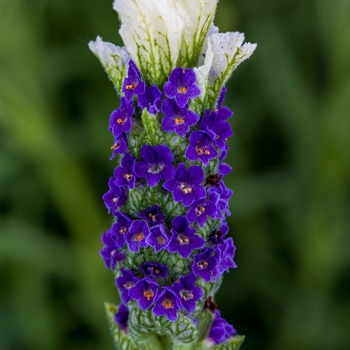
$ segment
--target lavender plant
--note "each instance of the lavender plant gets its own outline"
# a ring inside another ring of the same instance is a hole
[[[240,33],[220,33],[213,23],[218,0],[114,0],[114,7],[122,22],[120,32],[126,47],[118,47],[101,39],[89,43],[89,47],[99,59],[120,96],[120,105],[110,116],[109,129],[114,137],[111,160],[119,153],[120,159],[109,182],[109,190],[103,197],[107,209],[113,216],[113,223],[110,229],[102,235],[103,248],[100,253],[106,266],[113,271],[122,303],[118,306],[106,303],[107,315],[116,349],[182,349],[238,349],[244,338],[236,334],[235,329],[222,318],[213,300],[222,280],[223,273],[237,266],[234,262],[235,247],[232,238],[227,238],[228,228],[225,218],[230,214],[228,201],[232,194],[222,179],[231,171],[231,167],[223,162],[228,151],[227,138],[233,135],[228,119],[233,113],[223,105],[226,90],[225,84],[234,69],[252,54],[256,44],[244,43],[244,35]]]

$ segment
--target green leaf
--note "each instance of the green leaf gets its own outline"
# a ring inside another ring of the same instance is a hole
[[[239,335],[229,339],[228,341],[222,344],[214,346],[212,349],[215,350],[238,350],[243,342],[245,338],[245,336],[241,336]]]

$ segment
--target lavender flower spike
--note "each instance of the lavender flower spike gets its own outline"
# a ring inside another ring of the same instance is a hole
[[[235,248],[226,219],[229,214],[229,199],[233,192],[227,188],[224,181],[232,167],[222,162],[228,152],[227,138],[233,135],[229,120],[233,112],[224,105],[227,80],[236,67],[253,53],[256,45],[244,42],[243,33],[219,33],[213,22],[218,0],[114,0],[113,7],[118,13],[121,24],[120,33],[124,42],[123,48],[102,41],[100,37],[88,44],[102,64],[120,96],[120,107],[111,113],[109,129],[114,137],[111,159],[116,158],[117,163],[108,183],[109,191],[103,195],[103,201],[112,218],[111,228],[102,235],[103,247],[100,254],[107,268],[113,270],[121,300],[119,308],[107,303],[107,316],[116,348],[163,350],[174,349],[237,350],[244,339],[224,320],[211,302],[225,272],[236,267],[234,260]]]

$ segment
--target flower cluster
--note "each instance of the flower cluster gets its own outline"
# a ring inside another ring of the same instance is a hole
[[[111,161],[118,155],[118,163],[108,183],[109,189],[103,197],[106,208],[113,217],[112,227],[102,235],[103,248],[100,253],[107,268],[113,271],[122,302],[113,318],[123,334],[131,334],[132,342],[138,343],[137,332],[169,334],[174,342],[185,343],[200,341],[216,345],[227,342],[236,331],[220,315],[219,311],[208,306],[221,282],[223,273],[236,266],[234,261],[235,249],[233,239],[229,237],[226,216],[230,215],[229,204],[232,191],[226,187],[223,178],[233,169],[223,162],[229,149],[227,141],[233,133],[228,119],[234,114],[223,105],[226,91],[225,82],[238,64],[250,56],[256,46],[243,43],[244,36],[239,33],[219,33],[212,24],[217,0],[195,0],[195,5],[185,0],[177,3],[170,18],[169,12],[155,1],[137,0],[133,1],[115,0],[114,7],[119,13],[122,23],[121,32],[126,48],[120,48],[102,42],[100,38],[89,44],[102,63],[121,97],[119,107],[110,114],[109,127],[113,137]],[[204,334],[198,334],[196,327],[203,319],[207,309],[213,313]],[[155,321],[164,328],[160,331],[151,327]],[[167,0],[161,0],[162,5],[171,3]],[[139,21],[132,20],[133,12]]]

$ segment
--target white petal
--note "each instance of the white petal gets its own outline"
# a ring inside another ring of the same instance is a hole
[[[178,62],[178,66],[193,66],[197,65],[198,59],[200,57],[205,39],[210,28],[216,28],[212,25],[215,14],[218,0],[177,0],[177,8],[181,11],[185,24],[184,30],[182,36],[181,50]]]
[[[102,41],[102,40],[98,35],[96,41],[90,41],[88,45],[91,51],[97,56],[108,75],[111,80],[120,94],[123,82],[126,75],[129,61],[130,57],[124,48],[116,46],[114,44]]]
[[[176,65],[180,49],[181,39],[184,23],[180,11],[175,7],[176,0],[115,0],[113,7],[119,14],[122,23],[120,34],[131,57],[140,69],[146,81],[160,84],[164,82]]]

